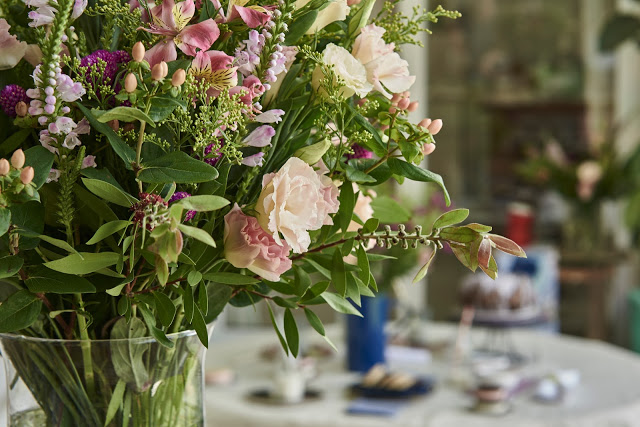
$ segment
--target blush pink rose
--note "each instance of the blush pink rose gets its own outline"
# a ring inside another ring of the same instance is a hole
[[[286,242],[276,243],[272,235],[263,230],[256,218],[244,214],[236,203],[233,208],[224,218],[225,223],[224,236],[224,250],[225,258],[234,266],[238,268],[246,268],[265,279],[272,281],[280,281],[280,275],[292,268],[292,262],[288,257],[290,249]]]
[[[278,244],[289,244],[295,253],[302,253],[308,250],[310,243],[309,231],[319,229],[326,224],[333,224],[330,214],[337,213],[339,206],[338,196],[339,191],[331,179],[315,170],[301,159],[294,157],[288,160],[277,173],[266,174],[263,178],[263,188],[255,208],[258,214],[257,218],[262,228],[270,233]],[[284,243],[280,235],[284,237]]]

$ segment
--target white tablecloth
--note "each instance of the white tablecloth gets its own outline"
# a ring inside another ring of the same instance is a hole
[[[230,386],[210,386],[206,391],[207,427],[294,427],[360,427],[393,426],[412,427],[416,426],[435,427],[530,427],[640,427],[640,356],[605,343],[527,330],[515,330],[510,333],[518,350],[535,358],[529,369],[540,374],[560,369],[574,368],[580,371],[582,378],[581,384],[560,404],[548,405],[535,402],[526,394],[514,398],[512,411],[504,417],[495,417],[468,412],[473,400],[461,390],[448,385],[446,379],[450,373],[450,362],[435,358],[431,363],[420,366],[404,367],[414,372],[433,374],[439,381],[435,391],[429,395],[415,400],[393,417],[387,418],[349,415],[345,413],[349,403],[345,390],[351,384],[357,382],[357,376],[343,371],[341,354],[320,366],[321,373],[309,386],[323,392],[322,399],[289,406],[268,405],[249,401],[246,396],[253,390],[270,387],[273,364],[260,360],[259,352],[266,345],[276,342],[272,331],[234,332],[227,330],[214,335],[207,358],[207,369],[231,368],[237,372],[237,381]],[[454,338],[455,330],[452,326],[436,324],[425,326],[430,333]],[[340,331],[333,328],[334,337],[343,353],[346,346],[340,339]],[[481,340],[483,331],[474,331],[475,341]]]

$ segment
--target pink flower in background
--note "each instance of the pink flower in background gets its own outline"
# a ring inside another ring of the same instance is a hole
[[[392,93],[400,93],[409,89],[415,81],[416,77],[409,75],[408,62],[404,60],[394,51],[395,47],[393,43],[386,44],[381,36],[385,33],[385,29],[378,27],[373,23],[362,28],[361,32],[355,40],[352,51],[353,56],[357,59],[365,66],[368,82],[373,85],[373,88],[388,98],[392,98]]]
[[[238,86],[234,87],[229,91],[230,95],[240,94],[240,100],[248,106],[252,106],[254,98],[261,96],[265,91],[264,85],[261,82],[256,76],[251,75],[247,77],[243,80],[242,86]]]
[[[195,5],[193,0],[186,0],[177,4],[172,0],[164,0],[161,4],[150,9],[152,22],[150,28],[144,30],[154,34],[165,36],[165,39],[146,52],[145,58],[152,67],[162,61],[169,62],[177,58],[176,46],[187,55],[196,56],[198,49],[206,52],[218,38],[220,34],[218,27],[214,20],[210,19],[191,25],[187,25],[193,17],[195,12]]]
[[[592,198],[596,185],[602,177],[603,172],[600,164],[595,161],[585,161],[579,165],[576,171],[578,182],[576,190],[579,198],[585,202]]]
[[[263,152],[259,152],[259,153],[243,158],[242,163],[243,165],[251,167],[262,166],[264,159],[264,154]]]
[[[234,58],[220,51],[209,51],[205,52],[201,51],[196,54],[189,71],[196,79],[205,81],[211,86],[207,91],[208,96],[217,97],[222,90],[234,87],[237,83],[237,67],[231,67]]]
[[[9,32],[10,26],[5,19],[0,19],[0,70],[10,69],[17,65],[19,61],[23,58],[27,50],[27,43],[19,41],[16,37]]]
[[[266,279],[272,281],[280,281],[280,275],[292,268],[292,262],[288,257],[290,249],[286,242],[276,243],[273,237],[262,228],[256,218],[245,215],[236,203],[233,208],[224,218],[225,223],[224,234],[224,250],[225,258],[234,266],[238,268],[246,268]]]
[[[242,142],[245,146],[259,147],[263,147],[271,144],[271,140],[275,134],[275,130],[271,126],[267,125],[262,125],[257,128],[250,133]]]
[[[215,10],[218,10],[218,16],[215,18],[216,22],[225,23],[240,19],[250,28],[256,28],[265,25],[270,19],[270,15],[267,9],[257,5],[246,7],[242,6],[248,2],[248,0],[230,0],[228,6],[226,14],[223,13],[222,5],[219,0],[211,0]]]
[[[359,194],[354,208],[354,212],[363,223],[372,218],[374,213],[371,203],[377,195],[375,191],[369,189],[368,193],[371,195],[365,195],[361,190]],[[356,231],[363,226],[352,220],[348,227],[347,231],[351,232]],[[353,183],[354,193],[359,191],[357,184]],[[375,244],[375,240],[370,240],[370,242]]]
[[[337,213],[339,206],[338,196],[339,191],[331,179],[315,170],[301,159],[293,157],[286,162],[277,173],[263,175],[263,188],[255,208],[258,214],[258,220],[263,229],[271,233],[278,244],[285,244],[279,235],[290,245],[295,253],[302,253],[308,249],[310,242],[309,231],[319,229],[326,224],[333,224],[330,214]]]

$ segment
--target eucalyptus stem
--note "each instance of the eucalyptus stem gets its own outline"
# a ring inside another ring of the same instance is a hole
[[[88,332],[86,320],[83,315],[77,315],[79,332],[82,342],[81,346],[82,352],[85,378],[87,391],[90,396],[95,396],[95,385],[93,368],[91,346],[91,341]],[[84,302],[80,293],[79,292],[76,296],[80,309],[84,310]]]

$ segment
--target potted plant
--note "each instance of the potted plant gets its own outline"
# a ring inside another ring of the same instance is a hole
[[[1,107],[0,216],[2,293],[7,296],[0,306],[0,340],[10,372],[11,422],[44,425],[203,425],[202,358],[212,322],[227,304],[238,306],[263,303],[284,307],[284,332],[272,321],[284,350],[297,355],[299,339],[293,311],[303,311],[312,327],[324,337],[324,328],[312,308],[323,303],[342,313],[359,315],[352,301],[376,288],[367,251],[369,241],[386,247],[431,245],[434,251],[447,241],[468,267],[496,275],[492,249],[524,256],[520,247],[480,224],[459,225],[469,212],[454,210],[440,217],[430,230],[379,229],[376,217],[363,221],[353,212],[361,185],[374,186],[391,179],[437,183],[449,200],[441,177],[419,166],[425,154],[432,152],[441,122],[413,124],[406,115],[417,106],[408,91],[415,78],[395,50],[404,43],[413,43],[422,23],[459,15],[456,11],[415,9],[412,18],[394,13],[392,2],[371,20],[373,1],[257,2],[106,0],[11,0],[0,6]],[[40,409],[32,412],[19,393],[26,387]],[[343,255],[354,254],[358,266],[345,265]],[[313,272],[324,278],[312,283]]]

